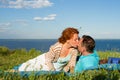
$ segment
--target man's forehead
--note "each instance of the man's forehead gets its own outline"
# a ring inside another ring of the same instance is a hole
[[[84,38],[80,38],[80,41],[84,40],[82,39]]]

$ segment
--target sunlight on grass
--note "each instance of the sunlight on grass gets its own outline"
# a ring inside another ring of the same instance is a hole
[[[116,80],[120,79],[120,72],[117,70],[109,71],[104,69],[96,70],[91,70],[85,71],[82,73],[81,73],[74,75],[66,75],[65,73],[55,74],[45,74],[37,76],[34,75],[34,73],[30,75],[27,77],[20,77],[22,76],[18,73],[9,73],[5,74],[5,71],[12,69],[13,67],[18,65],[22,63],[39,55],[43,53],[42,52],[33,48],[28,51],[27,50],[23,48],[21,49],[11,50],[6,47],[0,47],[0,80],[99,80],[97,79],[102,80]],[[120,52],[111,51],[107,51],[103,52],[104,51],[98,51],[98,55],[100,56],[100,59],[108,59],[110,57],[119,57],[120,59]]]

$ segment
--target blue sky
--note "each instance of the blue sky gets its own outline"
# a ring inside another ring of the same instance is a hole
[[[74,27],[80,30],[80,34],[79,36],[82,36],[84,34],[91,35],[93,38],[98,39],[120,39],[120,0],[0,0],[0,39],[56,39],[60,37],[62,30],[63,30],[68,27]]]

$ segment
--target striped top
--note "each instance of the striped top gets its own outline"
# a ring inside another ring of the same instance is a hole
[[[60,55],[62,47],[63,44],[58,42],[56,43],[50,47],[49,51],[46,53],[45,54],[45,63],[49,68],[49,70],[55,70],[53,63],[57,62],[58,59]],[[78,50],[73,48],[70,53],[71,53],[72,56],[71,56],[70,60],[67,65],[62,69],[67,72],[67,70],[68,72],[70,68],[75,66],[76,62],[77,54],[78,54]]]

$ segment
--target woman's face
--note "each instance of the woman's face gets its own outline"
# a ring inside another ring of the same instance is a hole
[[[74,34],[72,38],[69,40],[68,40],[70,45],[73,47],[77,47],[78,43],[78,38],[79,38],[78,34]]]

